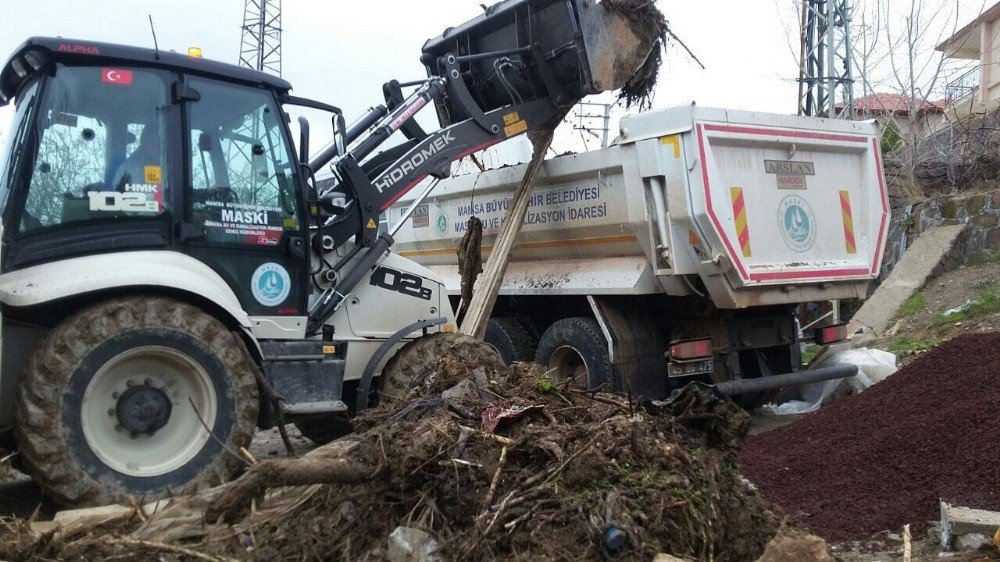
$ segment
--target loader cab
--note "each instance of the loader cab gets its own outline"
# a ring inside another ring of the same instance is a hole
[[[48,262],[103,253],[142,250],[178,251],[195,258],[219,273],[251,316],[304,315],[308,293],[307,221],[304,200],[305,186],[289,135],[286,115],[279,104],[291,87],[281,79],[239,67],[176,54],[108,44],[32,38],[19,49],[0,72],[0,102],[13,102],[17,108],[0,170],[0,202],[4,227],[2,273]]]

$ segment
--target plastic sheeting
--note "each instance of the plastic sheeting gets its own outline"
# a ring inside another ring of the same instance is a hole
[[[895,354],[880,350],[866,348],[850,349],[850,342],[845,342],[834,346],[809,367],[812,368],[848,364],[858,365],[858,374],[847,379],[826,381],[802,386],[799,390],[799,399],[789,401],[779,404],[767,404],[760,409],[764,413],[774,415],[789,415],[809,413],[815,411],[843,385],[847,385],[851,392],[858,393],[879,382],[897,371]]]

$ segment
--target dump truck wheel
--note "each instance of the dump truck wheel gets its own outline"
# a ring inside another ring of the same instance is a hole
[[[572,386],[581,389],[595,389],[611,380],[611,364],[606,340],[594,319],[575,317],[557,321],[545,331],[539,343],[535,361],[547,369],[554,380],[561,381],[572,379]]]
[[[216,485],[229,478],[242,463],[232,452],[249,445],[257,422],[259,402],[254,363],[240,338],[217,319],[190,305],[160,297],[132,297],[109,301],[85,309],[64,320],[41,343],[24,371],[16,403],[17,435],[25,466],[44,491],[58,502],[71,505],[100,504],[125,501],[131,496],[148,500]]]
[[[523,362],[532,361],[535,355],[536,341],[526,326],[520,320],[513,318],[492,318],[488,321],[484,336],[484,342],[494,348],[500,355],[503,361],[508,365],[518,361]]]
[[[498,352],[492,347],[477,339],[461,334],[439,332],[417,338],[404,345],[390,358],[382,372],[380,384],[380,394],[383,398],[394,401],[403,398],[427,373],[427,368],[443,356],[451,355],[465,359],[472,363],[482,365],[488,368],[501,369],[505,366]]]

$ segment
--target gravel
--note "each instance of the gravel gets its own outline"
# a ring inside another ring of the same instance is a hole
[[[917,533],[927,528],[929,522],[939,518],[939,498],[956,505],[985,509],[1000,509],[1000,441],[993,432],[1000,409],[1000,334],[962,335],[925,354],[894,375],[861,394],[841,399],[792,425],[748,438],[739,454],[743,473],[762,490],[764,497],[778,504],[792,517],[829,540],[861,539],[883,531],[896,531],[909,522]]]

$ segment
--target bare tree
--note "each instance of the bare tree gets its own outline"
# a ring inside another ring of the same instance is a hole
[[[952,0],[911,0],[904,2],[885,0],[868,0],[854,15],[855,22],[860,23],[855,32],[854,54],[857,78],[863,93],[864,105],[859,108],[863,117],[879,116],[886,125],[897,129],[899,146],[895,154],[899,161],[902,187],[907,195],[914,198],[922,198],[922,192],[917,183],[917,171],[922,159],[945,148],[927,146],[936,128],[926,122],[927,115],[936,113],[944,96],[947,60],[935,50],[936,46],[956,32],[960,21],[958,1]],[[894,94],[900,97],[888,101],[878,93]]]

